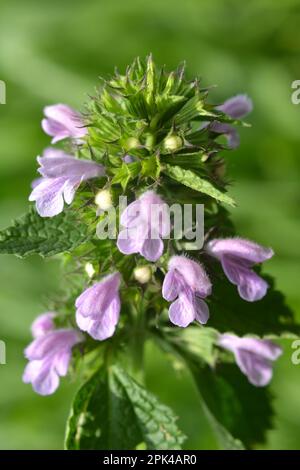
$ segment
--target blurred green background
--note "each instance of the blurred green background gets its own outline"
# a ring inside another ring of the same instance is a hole
[[[232,191],[240,205],[232,213],[240,234],[275,248],[277,255],[264,269],[276,276],[278,287],[285,292],[290,305],[299,313],[300,301],[299,276],[300,189],[299,185],[300,107],[291,103],[291,82],[300,78],[300,2],[296,0],[255,0],[246,2],[237,0],[125,0],[53,0],[49,2],[38,0],[0,0],[0,78],[7,83],[7,105],[0,105],[0,227],[5,227],[11,220],[26,210],[30,184],[36,172],[35,158],[50,141],[40,128],[43,107],[60,101],[80,108],[100,76],[111,73],[116,65],[122,70],[137,55],[144,56],[151,51],[159,64],[166,64],[170,69],[186,59],[189,78],[201,75],[205,84],[219,85],[211,91],[212,100],[219,102],[236,93],[248,93],[254,101],[254,111],[249,119],[253,128],[241,130],[241,148],[226,154],[233,183]],[[23,349],[30,340],[29,327],[34,317],[46,308],[47,300],[60,284],[57,261],[46,261],[36,258],[22,260],[2,255],[0,262],[0,338],[7,344],[7,365],[0,365],[0,449],[61,449],[65,422],[71,398],[77,386],[65,380],[55,396],[44,398],[34,394],[29,386],[22,384],[21,377],[24,364]],[[183,371],[175,375],[157,351],[150,351],[147,359],[149,387],[166,403],[172,406],[180,417],[180,425],[188,436],[187,449],[216,448],[216,443],[200,407],[199,399],[188,375]],[[300,449],[300,367],[291,364],[291,344],[286,342],[286,352],[276,367],[272,388],[276,397],[275,404],[277,416],[265,448],[284,449]]]

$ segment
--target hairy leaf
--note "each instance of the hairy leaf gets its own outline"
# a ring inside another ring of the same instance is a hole
[[[272,427],[272,421],[273,413],[271,403],[271,397],[268,388],[263,388],[255,387],[249,383],[247,379],[240,371],[236,365],[227,363],[219,364],[214,369],[199,363],[188,361],[189,366],[191,370],[204,403],[204,408],[221,447],[225,449],[236,449],[251,448],[256,444],[265,442],[266,431]]]
[[[284,295],[274,288],[274,282],[272,278],[268,276],[263,276],[270,286],[265,297],[261,300],[252,303],[241,299],[237,291],[237,287],[231,284],[226,277],[219,273],[216,277],[211,276],[213,283],[213,291],[210,300],[210,313],[209,326],[215,328],[221,332],[233,332],[240,336],[248,334],[254,334],[260,336],[276,337],[277,336],[298,336],[300,333],[300,326],[295,321],[292,312],[285,302]]]
[[[184,439],[176,424],[176,418],[171,409],[159,402],[157,398],[136,382],[120,367],[115,365],[108,368],[103,367],[84,384],[76,395],[68,423],[66,439],[66,449],[115,449],[124,450],[133,449],[143,442],[146,443],[148,449],[179,449]]]
[[[11,227],[5,229],[0,232],[0,254],[13,254],[22,257],[32,254],[38,254],[44,256],[50,256],[55,254],[73,250],[78,246],[89,239],[88,230],[87,226],[79,220],[77,214],[73,211],[66,211],[52,218],[41,218],[32,206],[28,213],[15,221]]]
[[[169,164],[166,164],[163,169],[163,172],[171,178],[184,185],[192,189],[202,193],[206,194],[219,201],[227,204],[235,207],[235,203],[232,198],[215,187],[208,181],[202,178],[192,171],[184,169],[179,166],[173,166]]]

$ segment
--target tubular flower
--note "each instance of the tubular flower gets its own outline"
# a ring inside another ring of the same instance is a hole
[[[119,271],[105,277],[99,282],[84,291],[77,299],[75,304],[77,309],[76,314],[76,319],[78,327],[82,330],[88,332],[90,336],[97,340],[104,340],[110,337],[114,334],[119,318],[121,303],[120,304],[119,290],[121,278]]]
[[[211,255],[217,258],[221,263],[223,270],[230,282],[238,286],[239,295],[245,300],[250,302],[259,300],[264,297],[268,288],[267,282],[255,273],[251,268],[255,264],[260,263],[272,257],[274,253],[271,248],[266,248],[248,240],[237,238],[230,238],[226,239],[215,239],[210,241],[206,247],[206,251]]]
[[[140,253],[146,259],[153,262],[158,260],[162,254],[164,249],[162,238],[168,236],[170,232],[170,221],[168,205],[153,191],[147,191],[135,201],[129,205],[123,212],[121,216],[121,223],[125,228],[119,234],[117,242],[118,249],[124,254]]]
[[[251,99],[245,95],[237,95],[227,100],[221,105],[216,108],[226,114],[233,119],[240,119],[246,116],[252,111],[253,107]],[[229,148],[234,148],[238,147],[240,142],[239,135],[235,128],[231,125],[227,123],[222,123],[217,121],[213,121],[210,125],[210,130],[216,133],[225,135],[227,139]]]
[[[40,166],[38,171],[43,176],[34,182],[33,189],[29,197],[29,201],[36,201],[37,212],[43,217],[52,217],[62,212],[64,207],[64,202],[71,204],[74,198],[76,190],[83,181],[93,178],[99,177],[104,175],[105,171],[103,166],[92,161],[78,159],[59,150],[50,148],[45,150],[43,156],[36,158]]]
[[[81,118],[80,114],[72,108],[67,105],[63,104],[56,104],[44,108],[45,117],[42,121],[42,127],[45,133],[53,137],[51,141],[53,144],[68,137],[73,138],[78,140],[86,135],[87,131]]]
[[[37,324],[33,323],[33,331],[36,337],[30,345],[24,351],[26,357],[29,361],[25,369],[23,376],[23,382],[32,384],[34,390],[41,395],[49,395],[55,392],[59,385],[59,377],[66,375],[71,357],[72,347],[84,340],[79,332],[73,329],[60,329],[56,330],[46,329],[50,326],[49,322],[44,333],[40,327],[45,320],[42,316],[37,319],[41,323],[37,329]]]
[[[272,377],[272,362],[276,360],[282,353],[282,349],[277,345],[267,340],[263,340],[252,338],[240,338],[231,334],[224,334],[219,337],[218,345],[230,351],[234,354],[236,362],[241,371],[246,375],[250,383],[259,387],[266,386],[270,381]]]
[[[162,290],[163,297],[168,301],[173,302],[169,309],[169,317],[171,322],[180,327],[187,327],[192,321],[197,320],[200,324],[205,324],[209,317],[209,309],[203,298],[207,297],[211,292],[211,283],[206,273],[200,264],[183,256],[173,256],[168,263],[169,270],[164,279]]]

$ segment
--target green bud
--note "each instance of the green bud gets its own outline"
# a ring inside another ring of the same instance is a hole
[[[137,138],[133,137],[129,137],[125,142],[125,149],[128,150],[129,150],[140,147],[140,142]]]
[[[172,135],[167,136],[164,141],[164,149],[170,152],[174,152],[182,148],[183,142],[183,140],[179,136],[175,134],[170,134]]]

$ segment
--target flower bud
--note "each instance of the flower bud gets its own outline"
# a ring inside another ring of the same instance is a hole
[[[85,265],[85,270],[89,278],[92,278],[93,277],[95,273],[95,269],[92,263],[88,262]]]
[[[101,190],[96,194],[95,198],[95,202],[99,209],[104,210],[104,211],[110,209],[108,208],[112,207],[112,201],[111,194],[109,190]]]
[[[137,138],[133,137],[129,137],[126,141],[125,143],[125,147],[128,151],[129,150],[140,147],[140,142]]]
[[[164,141],[164,146],[165,150],[172,152],[174,152],[178,150],[182,147],[183,143],[182,139],[178,135],[174,134],[167,136]]]
[[[134,277],[139,283],[144,284],[150,281],[152,276],[152,271],[150,267],[148,266],[139,266],[134,269]]]

